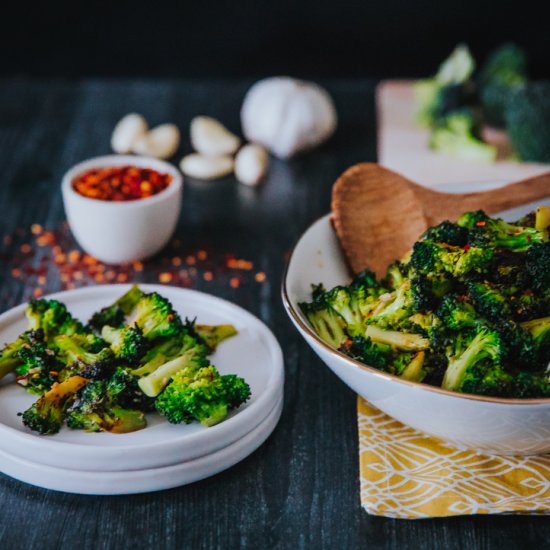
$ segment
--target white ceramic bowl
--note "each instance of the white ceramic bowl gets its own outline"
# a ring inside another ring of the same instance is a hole
[[[87,160],[76,165],[65,174],[62,181],[62,192],[64,205],[69,224],[75,238],[81,247],[88,253],[106,263],[113,264],[122,264],[143,259],[153,255],[165,246],[173,234],[180,214],[183,184],[180,172],[169,163],[153,158],[125,155],[108,155]],[[76,176],[91,169],[104,167],[130,165],[149,168],[172,175],[172,181],[166,189],[151,197],[132,201],[116,202],[91,199],[78,194],[72,187],[72,182]]]
[[[290,318],[309,345],[334,373],[356,392],[376,407],[405,424],[460,447],[496,454],[541,454],[550,451],[550,399],[515,399],[493,398],[455,393],[425,384],[409,382],[367,366],[346,356],[327,345],[311,328],[299,307],[300,302],[309,301],[311,296],[311,284],[321,282],[328,288],[349,282],[350,277],[328,215],[316,222],[306,231],[297,244],[291,256],[283,282],[283,301]],[[523,214],[515,210],[518,216]]]

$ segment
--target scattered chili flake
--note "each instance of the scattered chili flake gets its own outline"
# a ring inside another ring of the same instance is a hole
[[[68,261],[71,263],[76,263],[80,260],[81,254],[78,250],[71,250],[68,255]]]
[[[186,263],[189,265],[194,265],[196,264],[196,260],[195,256],[191,255],[188,255],[186,259]]]
[[[43,289],[39,288],[35,288],[33,291],[34,296],[37,298],[41,297],[43,294]]]
[[[125,273],[119,273],[117,276],[117,281],[123,283],[121,282],[126,282],[128,279],[128,275]]]
[[[240,280],[236,277],[232,277],[229,282],[229,283],[231,287],[236,289],[237,288],[240,286]]]
[[[3,241],[5,245],[9,245],[12,244],[13,240],[12,236],[10,235],[6,235],[3,240]]]
[[[37,235],[39,235],[43,233],[43,227],[39,224],[32,224],[31,227],[31,233],[36,236]]]
[[[466,244],[463,248],[463,250],[467,251],[470,250],[471,246],[470,244]]]
[[[477,223],[476,221],[476,226],[481,227],[487,226],[486,225],[486,221],[478,221]]]
[[[203,279],[208,282],[212,281],[213,279],[213,273],[210,271],[206,271],[203,275]]]
[[[171,262],[174,267],[178,267],[182,265],[182,259],[179,257],[176,256],[172,258]]]
[[[133,269],[138,272],[144,271],[143,270],[143,264],[141,261],[137,261],[133,263]]]
[[[30,244],[26,243],[20,246],[20,251],[25,254],[27,254],[31,252],[32,250],[32,248]]]
[[[11,272],[13,278],[20,278],[22,273],[20,269],[18,268],[13,268]]]
[[[259,283],[263,283],[266,279],[267,278],[265,273],[263,272],[257,272],[255,276],[255,281]]]
[[[207,259],[207,252],[204,250],[199,250],[197,253],[197,258],[201,261],[203,261]]]
[[[47,282],[47,278],[44,276],[38,276],[37,279],[37,283],[42,286],[44,286]]]
[[[159,274],[159,281],[162,283],[168,283],[172,281],[173,276],[171,273],[167,272],[164,272]]]
[[[74,179],[72,183],[74,190],[85,197],[98,200],[122,202],[120,201],[130,201],[150,197],[159,193],[167,188],[171,182],[172,176],[148,168],[129,166],[117,166],[93,169],[81,174]]]

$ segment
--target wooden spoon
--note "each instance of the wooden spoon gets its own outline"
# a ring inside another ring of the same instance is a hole
[[[550,196],[550,172],[523,180],[494,190],[476,193],[454,194],[433,191],[412,182],[399,174],[373,163],[362,163],[351,167],[342,174],[333,187],[332,198],[333,223],[341,245],[352,270],[356,273],[368,267],[382,277],[388,265],[395,260],[403,256],[426,229],[447,219],[456,220],[462,213],[473,210],[482,209],[491,214]]]

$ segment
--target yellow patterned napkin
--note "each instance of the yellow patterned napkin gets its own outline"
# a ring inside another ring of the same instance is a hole
[[[366,511],[371,514],[397,518],[419,518],[514,512],[525,513],[544,513],[550,510],[550,455],[534,457],[502,457],[460,450],[405,426],[369,405],[359,396],[358,402],[361,502]]]

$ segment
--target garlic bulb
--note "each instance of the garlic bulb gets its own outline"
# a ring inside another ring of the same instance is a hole
[[[302,151],[313,148],[328,139],[335,130],[337,123],[337,114],[333,103],[328,93],[315,83],[298,80],[287,77],[274,77],[259,81],[247,92],[241,111],[241,121],[244,134],[248,140],[263,145],[279,158],[289,158]]]
[[[240,149],[235,159],[235,175],[238,181],[249,186],[257,186],[266,174],[269,161],[269,156],[266,150],[262,146],[255,144],[248,144]]]
[[[192,147],[199,153],[212,156],[229,154],[230,155],[235,154],[240,145],[240,139],[214,118],[203,116],[197,116],[191,122],[190,132]]]
[[[234,165],[233,157],[227,156],[208,156],[195,153],[185,156],[180,163],[180,170],[186,175],[199,179],[208,180],[220,178],[229,174],[233,171]]]
[[[148,124],[142,115],[136,113],[132,113],[125,116],[118,122],[113,131],[111,139],[111,145],[113,150],[117,153],[122,154],[126,154],[131,152],[136,142],[145,136],[148,130]]]
[[[142,155],[152,156],[156,158],[165,159],[169,158],[174,155],[179,146],[180,140],[180,133],[178,128],[173,124],[162,124],[152,129],[138,140],[133,147],[133,152]]]

